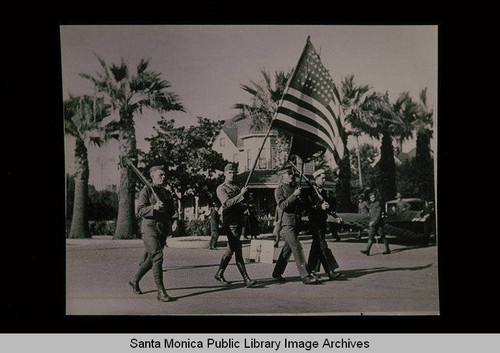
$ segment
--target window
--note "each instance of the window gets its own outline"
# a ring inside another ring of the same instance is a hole
[[[247,163],[246,170],[250,170],[251,169],[253,165],[251,156],[251,149],[247,149]]]
[[[259,169],[267,169],[266,148],[263,148],[259,157],[259,161],[258,166]]]
[[[221,137],[219,141],[220,145],[220,147],[225,147],[225,138],[223,137]]]

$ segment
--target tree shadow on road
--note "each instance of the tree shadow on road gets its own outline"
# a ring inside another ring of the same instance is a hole
[[[347,280],[361,277],[367,275],[378,273],[393,271],[417,271],[425,269],[430,267],[433,265],[432,263],[427,265],[422,266],[406,267],[396,267],[392,268],[388,267],[380,267],[363,269],[345,270],[341,271],[343,276],[336,280],[338,281]]]

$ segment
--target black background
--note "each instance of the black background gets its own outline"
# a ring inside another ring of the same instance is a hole
[[[488,183],[491,176],[486,170],[497,173],[480,158],[486,154],[485,124],[479,134],[474,119],[485,119],[478,109],[484,104],[474,96],[482,84],[472,85],[466,78],[481,76],[476,54],[485,52],[470,29],[471,25],[455,14],[446,16],[424,7],[421,11],[404,17],[379,9],[375,11],[343,10],[336,6],[329,11],[307,10],[308,4],[302,4],[299,9],[263,7],[250,4],[251,9],[239,9],[212,5],[198,6],[196,11],[177,8],[159,11],[148,7],[141,19],[131,18],[138,13],[131,8],[118,11],[85,5],[80,9],[41,14],[44,8],[29,8],[34,18],[26,17],[25,10],[11,13],[14,19],[2,24],[4,36],[2,84],[4,103],[2,149],[2,185],[5,192],[2,230],[0,283],[3,333],[218,333],[487,333],[498,332],[499,325],[494,324],[498,312],[496,280],[499,267],[495,260],[498,252],[493,242],[497,236],[494,224],[497,220],[484,213],[491,208],[487,202],[495,199],[495,186]],[[438,207],[440,316],[366,317],[334,317],[294,316],[270,317],[74,316],[65,316],[65,195],[60,36],[59,25],[81,24],[270,24],[439,25],[438,182]],[[486,195],[486,201],[475,199]]]

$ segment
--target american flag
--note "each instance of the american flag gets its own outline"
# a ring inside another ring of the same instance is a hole
[[[273,122],[275,127],[288,131],[294,137],[291,152],[297,155],[304,160],[308,160],[317,152],[323,152],[328,148],[334,154],[336,165],[343,158],[344,146],[339,133],[341,126],[340,121],[333,109],[338,109],[335,104],[333,95],[334,85],[333,80],[321,61],[308,37],[306,45],[288,85]]]

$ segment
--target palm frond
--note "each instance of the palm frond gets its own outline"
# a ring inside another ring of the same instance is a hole
[[[139,63],[137,66],[137,74],[140,75],[144,73],[147,69],[151,60],[151,58],[141,58]]]

